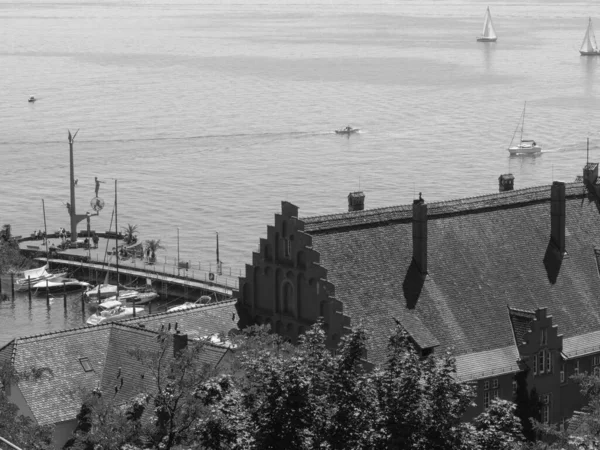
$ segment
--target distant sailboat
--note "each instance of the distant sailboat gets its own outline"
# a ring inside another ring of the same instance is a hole
[[[579,51],[581,55],[600,55],[600,51],[596,42],[595,36],[592,23],[591,18],[589,18],[588,26],[581,46]]]
[[[514,133],[508,148],[508,150],[511,155],[524,154],[532,154],[541,153],[542,150],[540,145],[539,145],[533,140],[523,139],[526,105],[526,101],[520,118],[519,123]],[[516,135],[520,129],[520,136],[518,145],[512,146],[513,142]]]
[[[477,41],[482,42],[495,42],[497,39],[497,37],[492,20],[490,11],[488,6],[485,15],[482,34],[477,39]]]

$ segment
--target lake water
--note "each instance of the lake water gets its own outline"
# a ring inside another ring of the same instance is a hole
[[[219,232],[221,260],[235,271],[243,270],[284,199],[297,204],[302,216],[346,211],[348,192],[364,189],[367,209],[410,202],[419,191],[429,202],[496,192],[499,173],[513,172],[517,188],[550,183],[554,179],[570,181],[580,174],[586,158],[586,138],[590,137],[590,160],[600,161],[598,58],[578,55],[589,17],[598,7],[591,1],[531,1],[511,2],[453,1],[300,1],[194,2],[44,0],[26,3],[0,0],[0,222],[12,224],[14,233],[25,235],[43,227],[42,198],[45,202],[48,229],[68,228],[69,166],[67,130],[79,131],[75,143],[78,213],[89,211],[96,175],[102,182],[99,195],[106,200],[105,210],[91,221],[93,230],[109,229],[117,178],[119,226],[137,223],[141,239],[160,239],[165,246],[158,257],[176,258],[178,227],[181,259],[205,263],[215,260],[215,232]],[[0,309],[0,346],[13,334],[30,334],[66,325],[59,320],[22,320],[16,329],[5,301]],[[527,100],[525,136],[536,140],[545,151],[537,157],[509,157],[506,150]],[[489,4],[499,38],[497,43],[476,43]],[[348,123],[363,130],[347,139],[332,132]],[[33,104],[26,101],[31,94],[39,99]]]

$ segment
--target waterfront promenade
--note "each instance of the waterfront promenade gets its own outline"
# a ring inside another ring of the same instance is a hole
[[[210,290],[225,296],[231,296],[238,288],[240,274],[233,271],[230,267],[225,267],[219,272],[216,264],[179,260],[162,257],[158,254],[154,263],[148,263],[146,258],[133,255],[126,258],[119,257],[118,264],[120,273],[142,278],[146,277],[152,280],[157,280]],[[105,271],[116,272],[115,240],[100,237],[97,248],[85,248],[81,246],[61,250],[57,248],[48,260],[51,265],[55,264]],[[23,240],[19,242],[20,249],[31,257],[42,260],[46,259],[46,246],[42,239],[36,240]],[[48,247],[57,246],[61,242],[60,238],[51,236],[48,239]]]

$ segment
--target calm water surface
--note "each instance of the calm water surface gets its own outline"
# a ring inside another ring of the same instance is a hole
[[[600,8],[592,1],[533,1],[513,2],[451,1],[329,1],[193,2],[48,0],[25,4],[0,0],[0,223],[11,223],[16,235],[43,228],[42,197],[45,201],[48,230],[68,227],[69,173],[67,130],[79,130],[75,145],[78,213],[86,212],[94,192],[94,176],[104,181],[99,191],[107,206],[91,227],[103,231],[110,227],[115,178],[118,182],[118,225],[137,224],[143,239],[162,239],[161,257],[176,258],[179,226],[181,259],[204,263],[215,260],[215,232],[219,232],[221,259],[236,272],[244,268],[284,199],[299,205],[302,216],[345,211],[348,191],[364,189],[368,208],[407,203],[420,191],[429,202],[496,192],[498,174],[512,171],[518,188],[548,183],[555,179],[571,180],[580,173],[586,157],[585,140],[591,138],[591,160],[600,161],[598,59],[578,56],[589,15],[600,25]],[[0,304],[0,346],[15,335],[26,335],[80,323],[75,305],[72,319],[63,319],[62,304],[46,317],[6,302]],[[527,100],[525,135],[544,146],[542,156],[509,158],[506,150]],[[499,38],[497,43],[476,43],[489,4]],[[363,130],[349,139],[332,132],[348,123]],[[35,104],[26,103],[31,94],[39,99]]]

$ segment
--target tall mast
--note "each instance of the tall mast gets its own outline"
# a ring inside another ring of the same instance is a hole
[[[115,227],[116,235],[115,233],[116,249],[116,269],[117,279],[116,283],[117,289],[117,298],[119,294],[119,250],[118,245],[119,247],[118,238],[118,225],[117,216],[118,218],[117,209],[117,179],[115,179]]]
[[[522,117],[521,135],[521,137],[520,139],[522,143],[523,134],[524,130],[525,110],[526,112],[526,103],[525,101]]]
[[[77,217],[76,213],[75,192],[74,162],[73,151],[73,144],[76,136],[79,130],[72,136],[69,130],[68,134],[70,157],[70,207],[69,212],[70,216],[71,236],[71,242],[76,242],[77,238],[77,223],[82,219]]]
[[[48,244],[46,218],[45,212],[45,208],[44,199],[42,199],[43,211],[44,223],[44,227],[45,243],[46,247],[47,265],[48,263]]]

